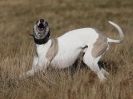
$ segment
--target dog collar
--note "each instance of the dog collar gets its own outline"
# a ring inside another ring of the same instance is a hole
[[[44,37],[46,38],[40,39],[35,38],[34,34],[33,36],[34,40],[35,43],[40,45],[43,44],[47,43],[50,37],[50,33],[48,32],[46,36]]]

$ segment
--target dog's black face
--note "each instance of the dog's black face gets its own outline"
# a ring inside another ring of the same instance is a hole
[[[48,22],[43,19],[39,19],[41,20],[38,20],[34,26],[33,30],[33,34],[34,38],[39,39],[44,39],[47,35],[49,33],[49,29]]]

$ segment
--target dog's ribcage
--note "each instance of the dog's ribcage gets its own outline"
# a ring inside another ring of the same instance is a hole
[[[91,53],[91,51],[93,47],[93,45],[96,41],[97,37],[98,39],[98,35],[97,32],[93,29],[89,28],[85,28],[83,29],[79,29],[71,31],[65,34],[64,35],[57,38],[58,39],[59,49],[57,54],[53,60],[52,60],[51,64],[52,66],[56,66],[62,68],[70,66],[75,62],[80,52],[84,46],[88,45],[88,48],[86,49],[91,49],[87,51],[90,51],[90,55]]]

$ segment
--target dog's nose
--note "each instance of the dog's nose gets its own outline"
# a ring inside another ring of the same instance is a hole
[[[40,23],[43,23],[44,21],[44,19],[40,19]]]

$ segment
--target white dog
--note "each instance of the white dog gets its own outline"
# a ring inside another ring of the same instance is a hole
[[[34,75],[34,73],[41,70],[45,70],[49,65],[55,67],[59,68],[63,68],[67,67],[72,66],[77,59],[81,51],[85,52],[84,53],[83,57],[83,61],[92,71],[96,73],[100,80],[102,81],[106,79],[105,75],[109,73],[102,68],[99,68],[98,63],[99,60],[102,56],[108,49],[111,43],[121,43],[124,37],[124,35],[121,28],[116,24],[113,22],[109,21],[109,23],[115,27],[118,31],[120,36],[120,40],[117,40],[111,39],[105,36],[99,32],[92,28],[83,28],[70,31],[61,36],[57,38],[53,39],[50,38],[50,30],[47,22],[42,19],[39,19],[34,26],[33,31],[33,37],[35,42],[36,48],[36,54],[34,57],[32,69],[28,71],[25,75],[28,76]]]

